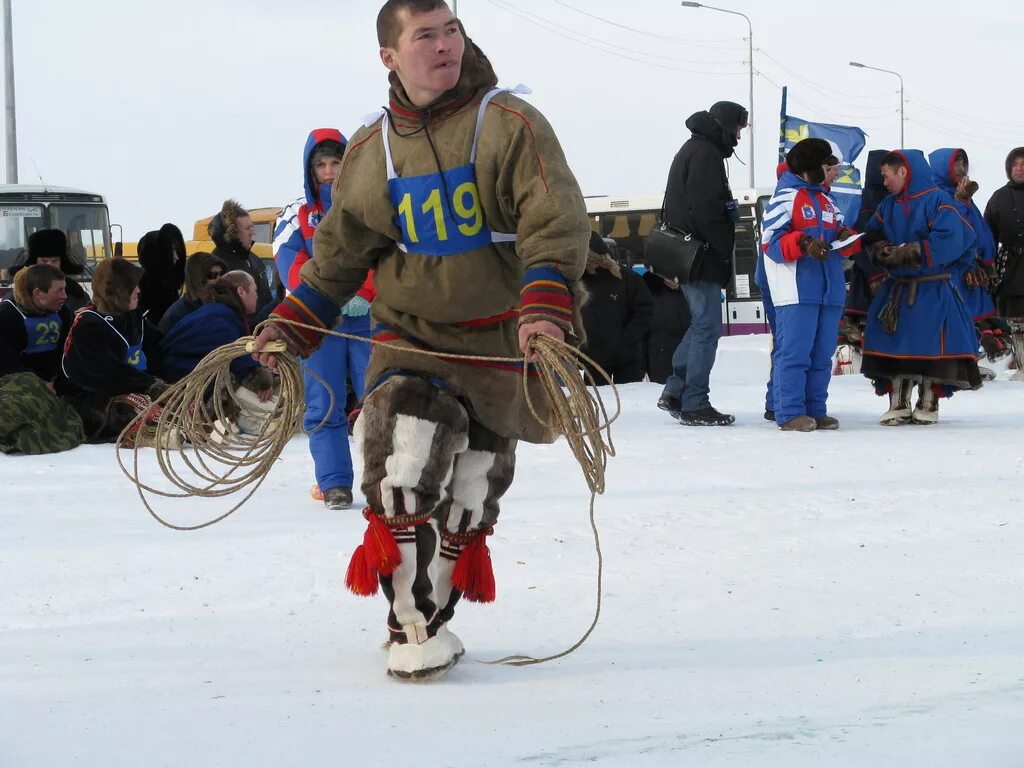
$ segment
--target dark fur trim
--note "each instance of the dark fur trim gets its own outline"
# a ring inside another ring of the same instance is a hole
[[[92,282],[94,304],[101,313],[116,315],[129,311],[130,296],[141,281],[143,270],[136,265],[122,258],[109,258],[100,262],[94,271]]]
[[[237,242],[238,238],[237,218],[249,215],[248,211],[240,206],[238,202],[232,199],[224,200],[221,211],[212,218],[208,226],[208,233],[215,244],[221,246]]]

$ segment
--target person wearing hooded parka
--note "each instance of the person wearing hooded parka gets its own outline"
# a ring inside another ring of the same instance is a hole
[[[950,196],[935,185],[929,163],[920,150],[894,150],[883,159],[882,170],[888,195],[868,222],[866,240],[873,263],[889,273],[871,302],[865,331],[862,373],[874,383],[877,394],[890,397],[890,406],[880,419],[884,426],[937,423],[939,399],[951,396],[955,391],[977,389],[982,385],[977,362],[978,338],[962,289],[967,271],[976,266],[977,236],[966,216]],[[916,406],[911,408],[911,394],[915,385],[920,390]]]
[[[138,243],[138,261],[144,272],[140,286],[140,303],[148,312],[148,320],[158,326],[166,310],[178,299],[185,279],[185,271],[186,263],[184,238],[180,230],[173,224],[167,222],[159,230],[147,232]]]

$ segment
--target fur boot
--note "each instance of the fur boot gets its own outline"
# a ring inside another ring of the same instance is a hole
[[[920,425],[930,425],[938,423],[938,399],[932,387],[932,381],[924,379],[919,388],[919,398],[911,417],[912,423]]]
[[[909,423],[912,416],[912,412],[910,403],[913,387],[913,383],[908,379],[899,377],[892,380],[892,389],[890,393],[890,409],[881,416],[880,423],[884,426],[897,426]]]

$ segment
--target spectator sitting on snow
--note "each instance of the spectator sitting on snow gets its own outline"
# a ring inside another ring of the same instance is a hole
[[[76,316],[65,347],[60,373],[56,381],[57,393],[67,398],[81,416],[89,442],[112,442],[135,416],[152,408],[152,399],[161,395],[168,385],[154,374],[159,358],[159,332],[146,320],[144,311],[138,307],[142,269],[121,257],[102,260],[93,274],[93,303]]]
[[[58,269],[47,264],[37,264],[18,271],[15,278],[12,296],[0,303],[0,377],[19,372],[32,372],[45,382],[51,383],[59,370],[63,343],[71,326],[72,314],[66,307],[65,275]]]
[[[181,232],[174,224],[166,223],[157,231],[147,232],[138,243],[138,261],[145,271],[140,285],[141,291],[140,303],[149,312],[148,320],[158,326],[166,310],[177,301],[185,279],[185,243]]]
[[[589,300],[582,307],[581,314],[587,338],[583,351],[611,376],[616,384],[642,381],[644,376],[643,345],[644,336],[651,326],[653,303],[649,292],[641,277],[631,270],[623,270],[610,254],[608,244],[596,233],[592,232],[586,268],[582,280],[589,294]]]
[[[160,332],[165,335],[177,322],[203,305],[202,294],[204,289],[222,276],[228,270],[222,260],[208,252],[195,252],[186,259],[185,280],[181,296],[165,312],[158,325]]]
[[[256,284],[248,273],[238,270],[227,273],[206,288],[203,296],[204,304],[181,320],[161,339],[160,346],[163,357],[163,368],[166,379],[173,383],[191,373],[203,358],[218,347],[231,343],[252,332],[247,319],[255,312],[258,295]],[[261,401],[266,402],[272,398],[273,375],[248,355],[234,359],[230,366],[234,378],[243,386],[258,394]]]

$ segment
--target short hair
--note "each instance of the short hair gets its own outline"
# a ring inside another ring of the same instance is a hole
[[[44,293],[49,292],[55,282],[66,283],[66,277],[59,269],[47,264],[35,264],[19,271],[15,278],[15,282],[18,289],[17,293],[27,298],[31,297],[34,290],[39,290]]]
[[[885,155],[880,165],[883,166],[888,166],[896,170],[907,167],[906,161],[901,153],[894,151]]]
[[[247,272],[243,270],[234,270],[224,274],[214,282],[202,290],[201,297],[204,304],[213,303],[218,303],[226,305],[235,311],[243,320],[247,314],[237,292],[238,288],[247,287],[250,283],[255,284],[255,279]]]
[[[447,7],[445,0],[387,0],[379,12],[376,23],[378,42],[381,47],[395,47],[402,30],[400,21],[398,17],[401,11],[406,10],[411,14],[425,13],[443,7]]]

